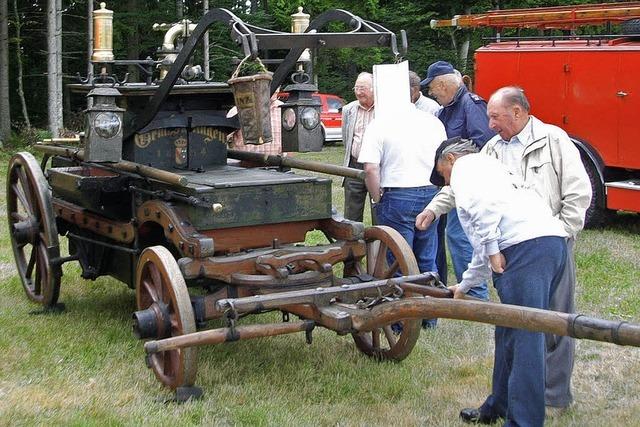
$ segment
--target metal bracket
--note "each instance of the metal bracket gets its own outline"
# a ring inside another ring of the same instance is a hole
[[[337,9],[324,12],[314,19],[304,33],[289,33],[270,30],[246,24],[229,10],[216,8],[205,14],[183,46],[169,71],[143,113],[136,120],[134,124],[123,137],[127,140],[137,131],[147,125],[156,115],[193,53],[195,48],[210,26],[217,22],[225,23],[231,27],[232,39],[242,47],[244,55],[254,58],[258,56],[258,46],[265,50],[291,49],[273,75],[271,90],[272,95],[285,80],[288,74],[306,48],[327,47],[389,47],[397,63],[401,60],[401,54],[398,50],[395,34],[378,24],[363,19],[346,11]],[[352,27],[351,31],[339,33],[319,33],[318,29],[323,28],[333,22],[342,22]],[[402,49],[406,52],[406,36],[403,36]]]
[[[201,388],[196,386],[185,386],[181,387],[177,387],[175,391],[175,402],[182,403],[186,402],[190,400],[194,400],[202,398],[203,392]]]

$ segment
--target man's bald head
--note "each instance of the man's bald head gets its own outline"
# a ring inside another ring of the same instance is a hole
[[[514,86],[508,86],[499,89],[491,96],[487,105],[487,112],[489,119],[489,127],[501,136],[503,140],[508,141],[523,130],[529,120],[529,116],[530,104],[524,93],[524,89]]]
[[[495,98],[497,100],[502,103],[503,106],[508,107],[514,106],[516,105],[521,107],[525,111],[529,114],[530,108],[530,104],[522,88],[515,86],[508,86],[499,89],[491,96],[490,101]]]

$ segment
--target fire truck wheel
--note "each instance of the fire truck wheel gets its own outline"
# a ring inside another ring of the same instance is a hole
[[[52,206],[51,193],[46,179],[36,159],[29,153],[23,152],[14,155],[9,162],[7,182],[7,209],[10,238],[18,274],[29,299],[46,307],[55,306],[58,299],[62,272],[60,265],[56,261],[60,254],[57,228]]]
[[[377,279],[385,279],[393,277],[396,272],[406,275],[419,274],[419,269],[412,250],[402,236],[395,230],[386,226],[375,226],[365,229],[365,240],[367,247],[367,256],[355,265],[356,274],[368,274]],[[419,336],[421,327],[421,320],[404,320],[397,323],[387,325],[369,332],[354,333],[353,338],[358,349],[366,355],[381,360],[387,360],[400,361],[410,354]],[[387,250],[391,252],[395,258],[394,264],[389,266],[386,258]],[[403,296],[413,296],[408,293]]]
[[[138,310],[144,310],[153,306],[154,310],[157,314],[155,321],[159,331],[157,338],[167,338],[196,332],[195,320],[186,283],[176,262],[169,250],[161,246],[154,246],[145,249],[139,258],[136,274],[136,301]],[[197,369],[197,350],[193,347],[155,353],[148,356],[148,365],[162,384],[173,389],[192,386],[195,380]]]
[[[590,204],[586,211],[585,222],[585,228],[596,228],[602,226],[611,212],[601,206],[606,206],[604,190],[597,171],[591,161],[582,156],[582,160],[589,179],[592,191],[592,196]]]
[[[622,22],[620,25],[621,33],[625,35],[633,35],[640,36],[640,19],[632,19]]]

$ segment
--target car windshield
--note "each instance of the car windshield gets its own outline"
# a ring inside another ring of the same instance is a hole
[[[328,111],[333,113],[337,112],[343,107],[344,103],[341,99],[337,98],[329,98],[327,99]]]

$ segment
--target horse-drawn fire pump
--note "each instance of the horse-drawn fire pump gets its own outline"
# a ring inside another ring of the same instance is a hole
[[[225,114],[234,104],[250,111],[239,114],[247,143],[257,127],[260,139],[269,140],[269,131],[263,129],[269,96],[285,81],[306,49],[353,47],[387,47],[397,59],[407,46],[403,32],[399,50],[395,33],[343,10],[331,10],[304,24],[299,33],[276,32],[246,24],[227,9],[210,10],[196,26],[184,21],[168,28],[159,60],[115,60],[111,51],[109,12],[104,6],[96,12],[93,64],[102,71],[94,78],[70,87],[74,92],[87,94],[86,127],[76,147],[55,139],[35,147],[44,155],[40,164],[30,153],[17,153],[10,161],[7,183],[7,207],[10,233],[17,269],[28,298],[48,308],[57,305],[64,262],[79,262],[83,278],[92,280],[108,274],[135,289],[137,310],[133,315],[135,336],[146,341],[147,364],[162,384],[176,391],[179,401],[201,394],[196,386],[197,346],[304,331],[309,343],[315,327],[321,326],[343,334],[351,334],[358,349],[370,357],[398,361],[409,355],[419,336],[422,317],[457,318],[640,346],[640,326],[477,301],[452,300],[434,273],[420,273],[411,249],[397,232],[384,226],[369,227],[343,219],[332,209],[331,179],[283,172],[289,167],[362,178],[362,171],[290,158],[227,150],[226,136],[239,126]],[[193,79],[198,68],[188,63],[207,29],[215,22],[225,23],[246,57],[255,59],[261,50],[289,50],[264,91],[231,89],[229,84]],[[282,141],[284,151],[309,151],[322,149],[318,109],[310,94],[316,89],[300,71],[286,89],[290,95],[281,109],[283,118]],[[146,73],[146,82],[125,82],[107,72],[134,63]],[[249,324],[243,316],[275,310],[283,312],[282,323]],[[319,229],[327,238],[328,244],[304,246],[306,232]],[[229,157],[261,164],[265,168],[246,168],[228,164]],[[345,32],[321,32],[332,22],[341,22],[351,29]],[[209,320],[226,318],[224,328],[206,329]],[[68,238],[68,255],[61,254],[59,236]],[[153,66],[161,67],[160,80],[153,80]]]

